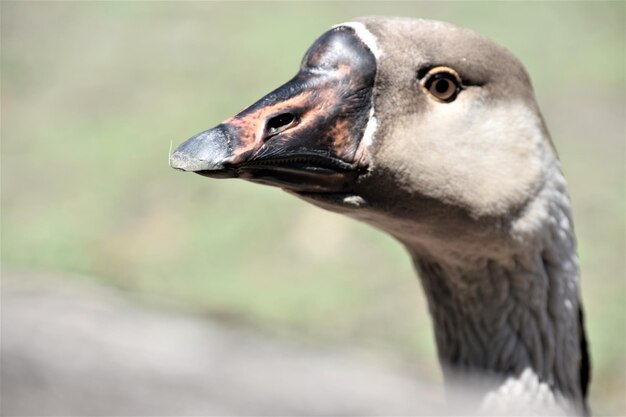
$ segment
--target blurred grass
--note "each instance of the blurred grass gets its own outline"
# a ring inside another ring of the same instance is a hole
[[[514,3],[478,2],[217,3],[179,2],[1,3],[2,57],[2,268],[63,271],[93,276],[120,287],[169,299],[188,309],[253,325],[266,331],[326,343],[360,344],[408,364],[428,378],[439,379],[429,319],[419,284],[402,249],[386,236],[363,225],[313,208],[277,190],[235,181],[220,182],[172,171],[166,162],[169,146],[218,123],[293,76],[308,45],[329,26],[359,15],[378,14],[411,16],[445,20],[475,29],[509,48],[526,64],[569,180],[579,241],[584,293],[594,366],[592,405],[598,414],[624,414],[625,306],[624,15],[624,2]]]

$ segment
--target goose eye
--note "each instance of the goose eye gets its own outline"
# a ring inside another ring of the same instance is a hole
[[[460,78],[456,72],[449,68],[441,67],[437,67],[430,70],[424,78],[422,85],[436,100],[447,103],[453,101],[461,90],[461,83]]]

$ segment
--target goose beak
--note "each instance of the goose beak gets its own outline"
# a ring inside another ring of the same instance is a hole
[[[219,125],[192,137],[178,147],[170,157],[170,164],[173,168],[215,178],[239,178],[300,192],[347,192],[365,166],[359,164],[359,145],[370,116],[376,65],[374,55],[349,26],[340,26],[327,32],[316,41],[304,57],[300,70],[293,79]]]

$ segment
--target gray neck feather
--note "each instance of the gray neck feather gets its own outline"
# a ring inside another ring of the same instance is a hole
[[[578,408],[584,409],[585,376],[581,377],[581,366],[588,367],[586,348],[580,348],[584,330],[580,325],[578,283],[579,275],[569,202],[562,177],[558,175],[523,212],[517,223],[511,227],[511,238],[516,241],[515,250],[508,258],[491,258],[482,254],[476,257],[442,258],[424,252],[421,245],[414,247],[407,245],[418,271],[429,302],[429,308],[433,319],[438,352],[447,382],[466,376],[478,374],[492,376],[499,382],[510,376],[516,377],[529,369],[557,395],[574,402]]]

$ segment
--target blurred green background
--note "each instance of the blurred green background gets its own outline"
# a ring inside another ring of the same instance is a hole
[[[526,65],[570,183],[583,277],[582,282],[594,369],[591,393],[592,408],[599,414],[625,414],[625,258],[624,2],[514,2],[291,3],[279,2],[126,2],[72,3],[5,2],[1,3],[2,57],[2,271],[47,271],[66,275],[68,280],[97,279],[150,299],[160,299],[184,309],[280,336],[322,345],[355,345],[416,370],[427,380],[440,380],[430,322],[420,285],[402,248],[390,238],[362,224],[316,209],[277,190],[237,181],[214,181],[173,171],[167,165],[169,147],[225,119],[293,76],[309,43],[330,26],[356,16],[374,14],[411,16],[444,20],[477,30],[513,51]]]

